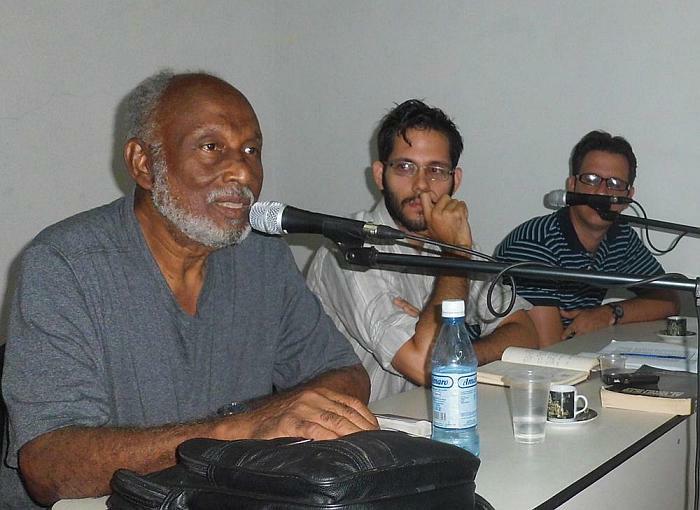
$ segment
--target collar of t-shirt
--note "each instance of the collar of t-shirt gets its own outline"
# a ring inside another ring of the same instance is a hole
[[[560,209],[555,213],[557,217],[562,233],[570,248],[574,251],[586,254],[590,254],[583,245],[576,233],[570,217],[570,207],[565,207]],[[619,236],[621,232],[620,226],[615,222],[610,227],[603,242],[608,245],[613,243]]]

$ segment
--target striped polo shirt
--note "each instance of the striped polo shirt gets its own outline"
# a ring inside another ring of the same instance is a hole
[[[579,241],[571,222],[568,206],[546,216],[537,217],[525,222],[508,234],[495,250],[495,257],[504,262],[536,261],[561,268],[575,270],[655,275],[663,272],[663,268],[643,244],[635,232],[626,224],[613,224],[595,253],[588,252]],[[536,280],[516,278],[517,293],[536,306],[555,306],[564,310],[585,309],[599,307],[608,289],[576,282]],[[571,321],[562,318],[566,327]]]

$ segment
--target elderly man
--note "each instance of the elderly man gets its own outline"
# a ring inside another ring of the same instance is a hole
[[[428,383],[430,379],[429,359],[432,345],[440,326],[440,305],[443,299],[459,298],[467,301],[467,322],[477,339],[474,345],[480,364],[499,359],[507,345],[536,347],[536,334],[532,323],[523,310],[528,304],[519,299],[510,315],[501,319],[492,315],[486,306],[487,282],[461,275],[412,274],[404,272],[373,269],[366,271],[341,267],[331,252],[323,246],[316,255],[309,270],[307,281],[339,328],[350,340],[368,372],[372,383],[372,400]],[[473,248],[466,204],[451,197],[462,181],[462,170],[457,166],[463,145],[461,136],[453,122],[439,109],[430,107],[418,100],[408,100],[389,112],[383,120],[377,138],[379,159],[372,166],[374,180],[384,197],[373,210],[358,213],[354,217],[361,221],[387,225],[446,243]],[[382,247],[383,251],[400,254],[417,254],[422,246],[415,242],[412,246],[399,244]],[[494,293],[496,310],[503,308],[503,298],[510,298],[510,292],[497,285]],[[465,256],[459,252],[449,256]]]
[[[329,438],[376,427],[376,420],[363,404],[369,397],[369,378],[352,351],[305,285],[286,246],[281,241],[249,233],[248,210],[260,193],[263,177],[261,158],[262,137],[256,114],[242,93],[222,80],[206,74],[173,75],[165,71],[141,83],[128,99],[130,137],[124,148],[125,164],[136,185],[134,194],[63,221],[41,232],[23,254],[18,288],[12,307],[3,390],[10,414],[10,441],[7,463],[20,469],[0,468],[0,491],[6,508],[32,508],[20,482],[20,475],[35,502],[46,505],[60,499],[107,494],[112,473],[119,467],[147,473],[173,465],[176,445],[191,437],[228,439],[291,436]],[[216,410],[230,402],[254,400],[247,412],[220,417]]]
[[[662,268],[629,225],[618,225],[588,205],[577,205],[564,208],[552,214],[528,220],[508,234],[496,250],[495,255],[503,261],[535,261],[568,269],[652,275],[663,273]],[[574,336],[612,325],[658,319],[678,313],[679,304],[676,292],[663,290],[637,291],[638,297],[603,305],[605,289],[581,283],[523,280],[518,282],[518,292],[535,306],[529,312],[538,332],[541,346],[546,346]],[[567,180],[567,191],[633,197],[637,162],[631,146],[624,138],[600,131],[591,131],[575,145],[571,155],[571,174]],[[622,210],[625,206],[613,205],[614,213]]]

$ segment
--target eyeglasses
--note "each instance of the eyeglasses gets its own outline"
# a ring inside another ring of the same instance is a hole
[[[424,169],[426,177],[431,181],[447,181],[455,172],[454,168],[434,164],[430,164],[421,166],[411,161],[403,160],[393,160],[385,163],[397,176],[404,177],[414,177],[422,167]]]
[[[593,187],[598,187],[602,181],[605,181],[607,189],[615,191],[626,191],[630,189],[630,184],[624,180],[614,177],[603,178],[599,175],[592,173],[583,173],[576,176],[579,182],[585,185]]]

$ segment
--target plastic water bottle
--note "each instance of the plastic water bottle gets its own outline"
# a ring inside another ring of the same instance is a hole
[[[432,439],[456,445],[469,451],[475,455],[479,456],[479,445],[477,407],[477,371],[478,361],[465,325],[465,305],[463,300],[445,300],[442,304],[442,328],[436,341],[432,356],[432,388],[433,418]]]

